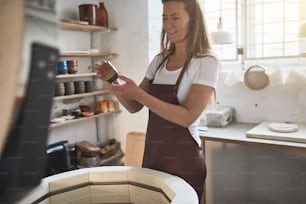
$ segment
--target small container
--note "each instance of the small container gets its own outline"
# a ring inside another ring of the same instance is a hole
[[[68,72],[69,74],[73,74],[77,73],[78,69],[78,64],[77,60],[69,60],[67,61],[68,67]]]
[[[99,113],[104,113],[108,112],[108,108],[107,101],[103,100],[104,101],[97,101],[96,104],[96,111]]]
[[[62,115],[64,116],[68,116],[69,114],[69,110],[67,109],[62,109]]]
[[[109,112],[115,111],[114,101],[112,100],[107,100],[107,107]]]
[[[74,109],[74,111],[73,109],[71,113],[74,117],[75,115],[75,118],[79,118],[81,114],[81,110],[79,109]]]
[[[57,74],[67,74],[68,72],[68,66],[67,61],[59,61],[58,63],[57,70]]]
[[[88,22],[89,25],[96,25],[96,15],[97,5],[93,4],[82,4],[78,6],[79,8],[79,18],[81,21],[85,21]]]
[[[118,83],[117,78],[118,80],[118,71],[115,67],[110,61],[106,60],[105,59],[102,63],[102,65],[96,65],[97,67],[96,66],[98,74],[98,75],[103,81],[107,81],[111,83]]]
[[[86,105],[79,105],[79,107],[82,113],[83,112],[87,112],[91,111],[91,110],[90,106]]]

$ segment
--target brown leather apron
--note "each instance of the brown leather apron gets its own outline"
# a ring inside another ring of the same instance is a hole
[[[202,150],[191,135],[188,129],[170,122],[162,118],[150,111],[149,114],[149,119],[146,136],[145,147],[143,162],[143,167],[162,171],[181,177],[193,187],[197,193],[200,200],[202,194],[206,175],[206,167],[204,157]],[[154,84],[150,82],[150,94],[166,102],[174,104],[179,104],[177,97],[177,91],[184,72],[183,68],[175,85]]]

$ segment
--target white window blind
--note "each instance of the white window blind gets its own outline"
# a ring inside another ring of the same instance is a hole
[[[253,59],[274,58],[297,57],[299,54],[299,44],[300,40],[298,37],[299,28],[302,22],[306,20],[306,0],[229,0],[217,1],[205,0],[204,3],[205,14],[209,31],[212,31],[216,30],[217,19],[221,14],[223,21],[223,27],[234,35],[236,40],[234,44],[226,45],[213,45],[213,49],[215,50],[222,60],[238,60],[237,49],[238,47],[242,47],[244,51],[244,59],[250,60]]]

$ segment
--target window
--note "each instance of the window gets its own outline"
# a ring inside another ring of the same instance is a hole
[[[299,54],[300,39],[298,37],[299,27],[306,18],[306,0],[230,0],[216,1],[204,0],[204,6],[207,25],[210,32],[216,30],[218,17],[222,17],[223,23],[223,28],[231,32],[235,37],[235,41],[233,44],[217,45],[213,45],[213,49],[217,52],[222,60],[237,60],[238,58],[237,48],[242,47],[244,51],[244,59],[251,59],[297,57]]]

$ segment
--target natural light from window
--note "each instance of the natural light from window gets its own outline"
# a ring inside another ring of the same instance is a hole
[[[237,48],[242,47],[244,51],[244,59],[282,58],[290,58],[299,56],[300,46],[301,40],[298,35],[300,25],[306,20],[306,0],[222,0],[218,1],[204,0],[204,6],[207,25],[210,32],[217,30],[217,22],[219,17],[222,17],[223,25],[223,29],[230,31],[235,37],[235,43],[231,44],[217,45],[213,45],[214,50],[216,51],[222,60],[236,60],[240,59],[237,53]]]

